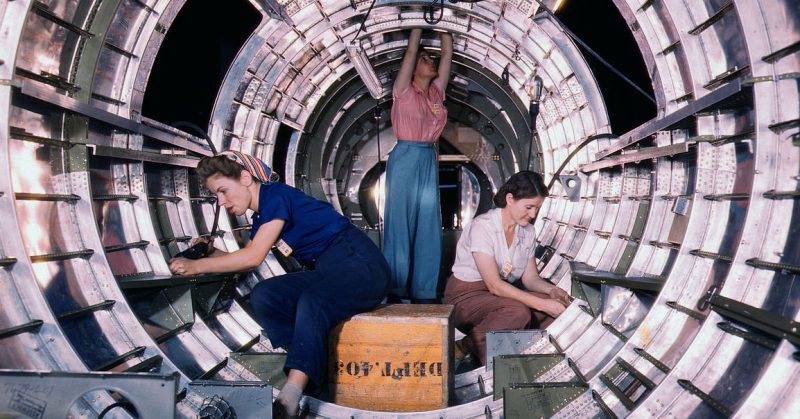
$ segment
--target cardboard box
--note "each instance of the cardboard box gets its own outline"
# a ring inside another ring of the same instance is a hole
[[[452,369],[454,333],[451,319],[453,309],[452,305],[417,305],[400,304],[382,306],[371,312],[359,314],[344,322],[331,331],[329,351],[329,388],[333,402],[350,407],[383,411],[422,411],[447,407],[453,387],[453,376]]]

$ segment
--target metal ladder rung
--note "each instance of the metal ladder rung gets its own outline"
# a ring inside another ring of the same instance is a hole
[[[17,259],[12,257],[3,257],[5,258],[0,258],[0,267],[6,267],[14,265],[17,261]]]
[[[97,100],[117,106],[122,106],[126,105],[126,102],[107,96],[94,92],[92,94],[92,98],[96,100]]]
[[[681,44],[681,40],[677,40],[671,43],[661,51],[661,55],[666,55],[671,53],[677,49]]]
[[[105,363],[93,368],[93,371],[108,371],[122,364],[128,360],[135,357],[141,356],[145,352],[146,347],[142,346],[139,346],[110,360]]]
[[[29,79],[60,89],[65,90],[71,93],[75,93],[81,90],[81,88],[74,84],[69,82],[65,79],[63,77],[42,71],[41,74],[37,74],[18,66],[15,70],[16,74]]]
[[[93,195],[92,199],[96,201],[123,201],[121,200],[130,201],[135,201],[139,199],[139,197],[135,195],[129,194],[102,194],[98,195]]]
[[[630,196],[626,197],[630,200],[635,201],[648,201],[652,200],[652,196],[650,195],[638,195],[636,196]]]
[[[733,0],[730,0],[724,5],[716,12],[703,22],[698,25],[694,28],[687,32],[692,35],[697,35],[706,29],[711,26],[719,20],[728,12],[733,9],[734,5]]]
[[[749,66],[745,66],[740,68],[735,67],[730,69],[715,77],[705,84],[703,88],[709,89],[713,89],[723,84],[728,82],[744,73],[745,71],[749,70]]]
[[[128,58],[131,58],[138,59],[139,57],[133,53],[126,50],[111,43],[105,40],[104,45],[105,47],[114,52],[124,56]]]
[[[56,147],[67,148],[73,145],[71,142],[59,140],[47,137],[43,137],[35,135],[29,133],[23,128],[11,126],[9,127],[10,137],[18,140],[32,142]]]
[[[85,257],[90,256],[94,254],[94,250],[90,249],[84,249],[82,250],[69,252],[55,253],[50,254],[34,255],[30,256],[31,263],[49,262],[66,260]]]
[[[178,196],[151,196],[147,198],[152,201],[163,201],[177,203],[183,200],[182,199],[182,198]]]
[[[637,347],[632,350],[637,354],[652,364],[664,373],[668,373],[672,370],[667,365],[647,352],[642,348]]]
[[[718,322],[717,327],[727,333],[757,344],[772,350],[776,350],[779,344],[779,339],[769,338],[765,336],[741,329],[728,322]]]
[[[194,322],[187,322],[178,327],[167,332],[159,336],[154,338],[155,342],[160,344],[178,335],[179,334],[189,330],[193,327]]]
[[[226,367],[228,362],[228,358],[227,357],[210,369],[202,374],[200,377],[196,378],[196,380],[206,380],[211,378],[224,368]]]
[[[235,352],[244,352],[248,351],[256,344],[260,342],[261,337],[260,333],[252,339],[247,342],[246,342],[239,347]]]
[[[681,387],[699,398],[705,403],[724,416],[729,417],[733,415],[733,411],[729,408],[718,401],[692,384],[691,381],[683,379],[678,379],[677,382]]]
[[[681,194],[679,195],[663,195],[659,197],[662,198],[660,199],[669,201],[670,200],[675,200],[680,198],[691,199],[693,195],[687,194]]]
[[[560,253],[559,256],[566,260],[571,261],[575,260],[574,259],[574,256],[572,256],[566,253]]]
[[[607,239],[611,237],[611,232],[604,231],[598,230],[593,230],[594,234],[602,238]]]
[[[657,386],[656,384],[645,375],[639,371],[632,365],[622,358],[618,357],[616,361],[619,366],[627,372],[632,375],[640,382],[649,390],[651,390]]]
[[[774,52],[769,54],[762,57],[762,60],[768,63],[774,63],[782,58],[800,50],[800,40],[793,43]]]
[[[800,191],[783,191],[769,190],[771,191],[764,192],[762,196],[765,198],[774,200],[781,199],[797,199],[800,195]]]
[[[149,372],[160,369],[163,362],[163,357],[160,355],[155,355],[155,356],[148,358],[143,361],[128,368],[123,371],[125,372]]]
[[[586,378],[582,372],[579,369],[577,365],[571,358],[567,358],[567,363],[569,367],[573,372],[579,380],[582,383],[586,383],[588,382]],[[562,353],[564,352],[560,351],[558,352]]]
[[[626,241],[631,242],[638,244],[642,241],[641,240],[639,237],[628,236],[630,235],[619,234],[617,237],[621,239]]]
[[[96,311],[105,310],[111,309],[117,301],[113,300],[105,300],[103,302],[88,306],[84,307],[71,311],[62,314],[57,316],[58,320],[66,320],[71,319],[92,313]]]
[[[32,333],[36,332],[40,329],[43,324],[43,320],[31,320],[30,322],[20,325],[0,330],[0,339],[4,339],[13,336],[24,333]]]
[[[611,419],[618,419],[618,417],[607,405],[602,399],[602,398],[598,392],[594,390],[591,390],[591,394],[593,399],[597,404],[606,416]]]
[[[732,262],[733,258],[729,256],[711,252],[705,251],[698,249],[689,251],[689,254],[700,257],[705,258],[724,261],[725,262]]]
[[[755,137],[756,133],[754,129],[752,129],[747,131],[737,134],[730,135],[717,137],[717,138],[709,142],[712,146],[717,147],[727,144],[739,141],[746,140],[751,140]]]
[[[674,301],[669,301],[665,303],[669,307],[675,310],[685,314],[701,322],[705,320],[707,316],[701,312],[690,309],[681,305]]]
[[[599,379],[614,395],[623,405],[627,410],[631,411],[636,407],[636,403],[631,400],[626,394],[613,383],[611,379],[604,374],[599,375]]]
[[[795,119],[776,123],[769,125],[768,128],[775,133],[779,133],[788,129],[800,126],[800,118]]]
[[[757,258],[753,258],[745,261],[746,264],[760,269],[767,269],[777,271],[784,271],[797,274],[800,273],[800,266],[798,265],[783,263],[768,262]]]
[[[47,5],[37,0],[31,6],[32,11],[43,18],[52,22],[84,38],[91,38],[95,35],[74,24],[63,19],[52,12]]]
[[[643,11],[648,8],[651,7],[655,0],[645,0],[641,5],[639,9],[637,10],[642,11]]]
[[[626,342],[628,341],[628,337],[626,336],[614,327],[611,323],[605,322],[601,322],[602,326],[604,327],[622,342]]]
[[[79,200],[82,198],[78,195],[74,194],[52,194],[38,193],[16,192],[14,197],[18,200],[46,201],[59,201],[74,202]]]
[[[648,242],[651,245],[660,248],[668,248],[674,250],[679,250],[681,246],[682,245],[669,242],[663,242],[652,240]]]
[[[703,198],[707,200],[715,201],[732,200],[745,200],[750,198],[750,193],[731,193],[729,194],[712,194],[704,195]]]
[[[756,307],[716,294],[709,300],[713,310],[723,316],[733,320],[738,323],[742,324],[779,339],[785,339],[796,345],[800,345],[800,324],[794,320],[766,310]]]
[[[126,243],[117,245],[107,246],[104,247],[104,252],[108,253],[136,248],[141,248],[145,247],[149,245],[149,241],[141,240],[141,241],[130,243]]]

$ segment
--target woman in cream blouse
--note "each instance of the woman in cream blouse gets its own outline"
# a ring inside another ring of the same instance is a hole
[[[477,217],[464,229],[457,246],[455,263],[445,291],[445,302],[455,306],[454,315],[455,327],[467,335],[463,342],[467,350],[475,355],[481,364],[486,364],[485,337],[487,331],[523,329],[530,326],[543,327],[564,311],[571,299],[564,290],[544,280],[539,276],[534,255],[535,232],[532,224],[548,192],[541,175],[530,171],[523,171],[513,175],[498,191],[493,199],[497,207]]]

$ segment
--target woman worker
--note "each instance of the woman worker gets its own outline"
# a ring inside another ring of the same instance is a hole
[[[564,290],[544,280],[539,276],[534,255],[535,230],[532,224],[548,192],[541,175],[530,171],[523,171],[512,175],[493,197],[495,208],[475,218],[464,230],[458,242],[452,275],[449,279],[445,291],[445,302],[454,305],[454,326],[467,335],[463,341],[466,350],[477,356],[482,366],[486,364],[485,336],[488,331],[525,329],[534,319],[539,323],[532,326],[545,327],[555,317],[559,316],[570,302],[570,297]],[[516,281],[521,280],[521,288],[512,284]]]
[[[297,415],[303,390],[312,395],[317,395],[325,378],[328,334],[331,328],[349,317],[376,307],[387,294],[389,279],[388,267],[380,251],[365,234],[351,224],[328,203],[317,200],[290,186],[269,181],[271,170],[263,162],[252,156],[235,151],[226,151],[217,156],[203,158],[196,169],[203,183],[217,198],[217,202],[231,214],[242,215],[249,209],[253,211],[251,241],[242,249],[228,253],[216,249],[208,258],[193,260],[177,258],[170,262],[171,272],[182,275],[216,272],[235,272],[254,268],[260,264],[274,245],[284,256],[291,254],[302,261],[315,262],[315,270],[286,274],[259,282],[250,293],[250,302],[258,322],[265,330],[274,348],[291,345],[284,368],[289,377],[274,405],[278,415],[284,412],[291,416]]]
[[[437,68],[434,58],[419,46],[422,30],[413,28],[393,89],[393,102],[391,118],[394,133],[398,141],[387,161],[384,254],[389,264],[392,277],[390,301],[396,302],[401,298],[410,297],[416,302],[432,302],[436,299],[441,255],[441,216],[438,185],[438,168],[436,143],[447,121],[447,112],[443,104],[450,73],[453,45],[452,36],[447,33],[440,33],[441,55]]]

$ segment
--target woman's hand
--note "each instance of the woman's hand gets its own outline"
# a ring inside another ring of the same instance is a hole
[[[565,311],[566,307],[559,301],[555,299],[545,299],[537,309],[543,312],[552,317],[556,318]]]
[[[180,257],[178,258],[174,258],[170,260],[169,267],[170,271],[178,275],[192,275],[200,273],[196,268],[197,261],[192,260],[185,258]]]
[[[555,286],[547,293],[551,298],[557,300],[566,306],[569,306],[572,300],[568,293],[562,289],[556,286]]]

